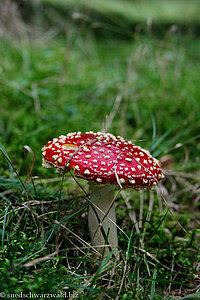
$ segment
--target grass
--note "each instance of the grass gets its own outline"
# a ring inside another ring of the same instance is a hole
[[[50,43],[39,45],[13,45],[6,41],[1,42],[2,71],[0,77],[2,89],[1,102],[1,145],[11,144],[6,150],[13,160],[22,162],[22,145],[29,144],[35,153],[40,149],[47,140],[62,133],[73,131],[99,130],[106,116],[112,111],[117,95],[123,98],[110,129],[115,134],[121,133],[122,122],[121,117],[124,107],[127,106],[125,113],[126,127],[124,131],[125,137],[138,140],[143,139],[142,144],[146,147],[150,148],[152,136],[152,113],[157,129],[157,141],[162,135],[161,146],[155,139],[154,152],[159,147],[158,155],[169,150],[179,155],[180,151],[173,149],[177,142],[186,145],[194,145],[193,150],[197,156],[198,150],[194,150],[196,141],[193,137],[198,136],[199,116],[198,106],[199,102],[198,75],[200,67],[197,63],[199,45],[197,40],[191,40],[191,36],[178,38],[173,36],[160,41],[155,38],[148,38],[143,36],[132,42],[122,42],[119,46],[117,41],[97,41],[91,37],[78,37],[74,46],[68,46],[68,42],[64,39],[59,39]],[[40,157],[36,156],[36,167],[40,167]],[[27,64],[24,60],[22,50],[26,53]],[[65,53],[70,53],[66,61]],[[6,50],[7,56],[2,57]],[[24,172],[23,164],[20,171]],[[187,126],[193,120],[193,125]],[[44,172],[41,167],[40,172]],[[82,50],[84,40],[84,49]]]
[[[0,41],[0,143],[1,147],[0,190],[0,234],[2,238],[0,256],[1,291],[7,294],[16,293],[65,293],[68,298],[78,295],[78,299],[181,299],[198,298],[199,284],[199,154],[199,135],[200,121],[199,100],[200,96],[199,85],[199,38],[191,32],[185,33],[167,31],[163,36],[156,36],[151,32],[144,34],[135,32],[132,39],[128,39],[106,36],[99,36],[93,31],[84,26],[77,30],[77,26],[70,25],[66,35],[60,34],[59,29],[50,27],[30,39],[10,39],[6,34]],[[166,177],[159,188],[153,192],[147,191],[138,192],[131,190],[123,191],[117,198],[117,220],[119,227],[125,232],[119,231],[119,246],[121,253],[121,260],[117,263],[111,255],[104,259],[99,259],[98,264],[94,264],[93,251],[89,244],[90,239],[87,230],[87,210],[88,202],[83,190],[87,192],[88,188],[84,181],[79,181],[82,191],[70,174],[63,177],[52,170],[43,169],[41,165],[41,148],[49,139],[73,131],[100,130],[103,126],[116,135],[120,134],[148,149],[165,164]]]

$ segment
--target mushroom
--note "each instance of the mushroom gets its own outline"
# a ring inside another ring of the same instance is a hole
[[[91,131],[84,133],[78,132],[70,133],[61,136],[50,141],[42,148],[43,164],[44,168],[55,167],[62,170],[68,171],[73,170],[76,177],[82,178],[90,182],[90,190],[91,194],[90,199],[91,203],[88,214],[88,225],[90,233],[92,245],[99,248],[100,252],[104,250],[106,240],[109,247],[105,247],[105,256],[113,249],[118,246],[115,208],[114,197],[114,188],[117,186],[121,188],[128,187],[138,189],[155,186],[164,177],[161,170],[159,161],[152,157],[148,151],[143,149],[139,146],[135,145],[130,141],[125,141],[122,137],[113,135],[109,133],[96,132]],[[118,250],[114,253],[118,258]]]

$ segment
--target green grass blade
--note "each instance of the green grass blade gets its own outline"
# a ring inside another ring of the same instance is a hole
[[[134,228],[136,226],[133,226],[131,232],[128,242],[127,250],[126,255],[127,260],[129,260],[130,256],[130,251],[133,238]]]
[[[190,300],[196,300],[200,299],[200,292],[197,292],[197,293],[186,295],[188,296],[183,297],[183,299]]]
[[[158,145],[162,143],[165,139],[166,138],[167,138],[174,129],[178,127],[175,125],[173,126],[162,135],[154,144],[153,146],[152,144],[151,150],[154,151]],[[155,155],[154,153],[153,155]]]
[[[17,171],[13,165],[11,160],[10,159],[3,149],[3,148],[0,147],[0,150],[6,159],[9,165],[12,169],[12,173],[14,171],[16,174],[21,184],[26,192],[28,193],[23,181],[21,179]]]
[[[6,159],[9,167],[10,169],[12,179],[13,177],[14,179],[14,172],[13,165],[7,154],[5,149],[1,143],[0,146],[0,150]]]
[[[10,206],[6,207],[5,211],[3,224],[2,235],[2,251],[4,247],[4,243],[5,229],[6,221],[9,208],[9,207]]]
[[[156,283],[157,273],[157,269],[155,269],[153,273],[153,278],[154,282],[153,280],[151,284],[150,296],[150,300],[153,300],[155,295],[155,289]]]

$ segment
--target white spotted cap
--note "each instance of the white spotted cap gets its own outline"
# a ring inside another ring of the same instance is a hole
[[[43,167],[54,167],[69,171],[74,169],[75,176],[101,184],[119,184],[125,187],[141,188],[142,187],[150,187],[156,185],[164,177],[158,160],[152,157],[148,151],[125,140],[121,136],[116,137],[110,133],[94,132],[90,131],[85,133],[78,132],[70,133],[66,135],[62,135],[58,138],[56,138],[49,142],[42,148],[43,162]]]

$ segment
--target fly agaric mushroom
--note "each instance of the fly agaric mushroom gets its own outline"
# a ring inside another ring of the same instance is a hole
[[[139,146],[134,145],[131,141],[126,141],[120,136],[116,137],[109,133],[95,132],[92,131],[84,133],[78,132],[70,133],[61,136],[50,141],[42,148],[43,164],[44,168],[55,167],[67,172],[73,170],[76,177],[82,178],[90,182],[91,198],[91,205],[89,206],[88,223],[91,239],[93,246],[99,246],[101,252],[105,243],[105,238],[107,235],[107,242],[112,249],[118,246],[115,207],[114,200],[114,186],[126,187],[138,189],[155,186],[164,177],[161,170],[159,161],[152,157],[148,151],[143,149]],[[108,247],[104,254],[110,253]]]

